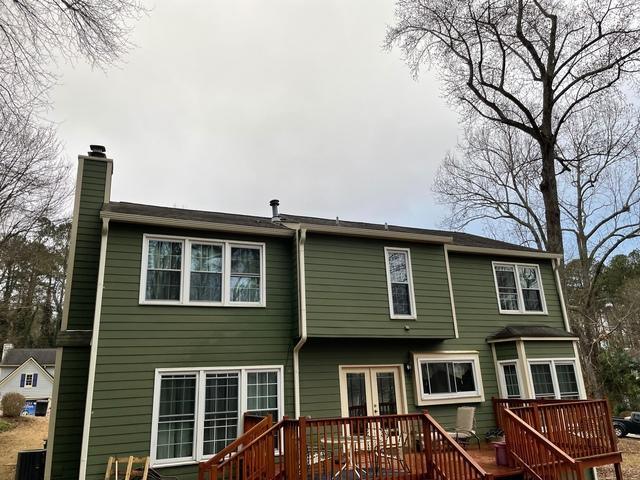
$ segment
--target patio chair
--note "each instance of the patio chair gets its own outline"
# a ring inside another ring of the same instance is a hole
[[[458,407],[457,411],[455,428],[451,431],[447,431],[447,433],[463,446],[468,444],[473,438],[477,441],[479,450],[481,449],[480,440],[475,430],[475,407]]]
[[[390,465],[393,470],[394,463],[408,474],[410,470],[405,460],[405,453],[408,449],[409,445],[409,432],[401,431],[397,422],[395,426],[375,424],[369,427],[367,434],[368,445],[368,449],[373,452],[376,465],[376,469],[381,470],[383,463]]]

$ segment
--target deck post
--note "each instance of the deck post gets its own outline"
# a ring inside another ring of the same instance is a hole
[[[430,425],[426,416],[427,412],[425,409],[421,417],[423,445],[422,446],[423,452],[426,458],[427,478],[433,478],[433,457],[431,436]]]
[[[299,442],[298,440],[299,448],[300,480],[307,480],[307,428],[306,424],[307,420],[306,417],[300,417],[298,421],[299,433]],[[289,480],[294,480],[292,479],[286,479]]]
[[[542,432],[541,427],[541,421],[539,408],[537,402],[534,402],[532,406],[534,414],[534,423],[533,427],[539,432]]]

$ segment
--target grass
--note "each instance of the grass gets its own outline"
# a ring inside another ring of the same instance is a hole
[[[16,424],[17,423],[1,419],[0,420],[0,433],[2,433],[12,429],[15,428]]]

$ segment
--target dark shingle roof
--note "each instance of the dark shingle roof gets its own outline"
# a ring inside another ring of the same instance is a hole
[[[577,337],[571,333],[561,329],[543,325],[508,325],[489,337],[487,337],[487,340],[495,340],[517,338],[523,337],[534,338],[564,338],[571,339]]]
[[[176,208],[155,206],[125,202],[112,202],[104,206],[103,211],[109,213],[119,213],[160,218],[217,223],[233,225],[258,227],[279,230],[288,229],[283,224],[272,221],[271,217],[264,217]],[[289,214],[284,213],[280,215],[282,223],[302,223],[321,226],[339,226],[367,230],[396,232],[453,237],[453,245],[490,248],[532,252],[541,252],[538,250],[526,247],[467,233],[380,224],[330,219]]]
[[[29,348],[22,349],[14,348],[9,350],[5,353],[4,358],[0,363],[3,365],[20,365],[31,357],[32,357],[41,365],[54,365],[55,363],[56,349],[27,349]]]

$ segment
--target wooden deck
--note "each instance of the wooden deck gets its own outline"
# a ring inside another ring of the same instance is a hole
[[[495,448],[492,443],[482,442],[479,450],[476,444],[470,445],[466,450],[469,455],[486,471],[491,474],[497,479],[501,479],[522,478],[523,470],[517,467],[507,467],[497,465],[496,461]]]

